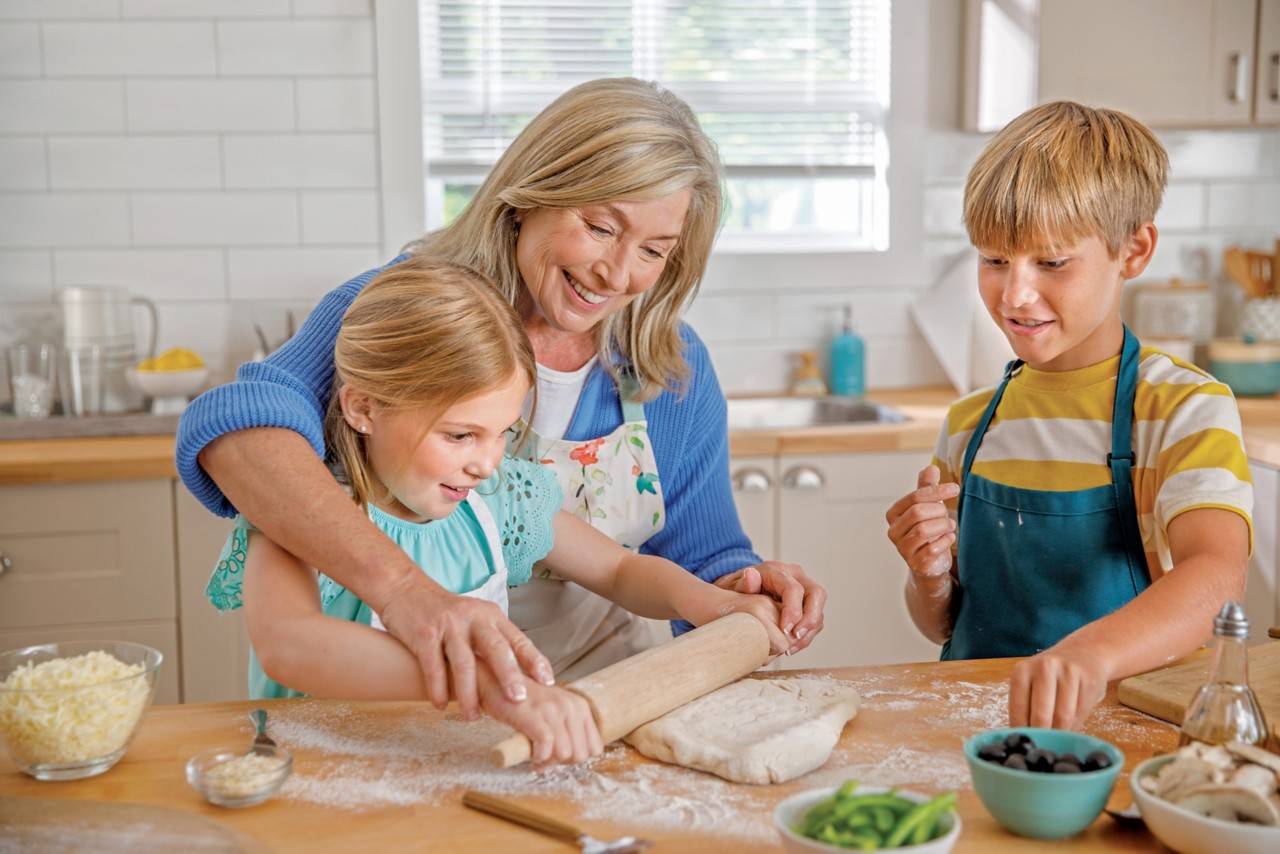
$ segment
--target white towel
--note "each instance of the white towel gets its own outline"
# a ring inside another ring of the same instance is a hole
[[[991,319],[980,299],[977,280],[977,252],[969,248],[961,253],[928,292],[910,306],[910,313],[954,387],[961,394],[998,382],[1008,361],[1015,357],[1003,334]]]

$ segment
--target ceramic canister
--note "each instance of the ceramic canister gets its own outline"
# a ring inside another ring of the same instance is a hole
[[[1208,344],[1209,372],[1217,379],[1229,385],[1235,394],[1241,396],[1268,396],[1280,391],[1280,342],[1243,340],[1237,339],[1217,339]]]

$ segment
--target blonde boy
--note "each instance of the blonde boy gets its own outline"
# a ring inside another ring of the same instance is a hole
[[[906,602],[918,629],[943,646],[943,659],[1027,656],[1013,667],[1009,703],[1010,725],[1079,728],[1110,681],[1160,666],[1205,642],[1222,601],[1242,595],[1251,541],[1252,486],[1240,432],[1239,414],[1229,388],[1193,366],[1137,343],[1120,319],[1123,284],[1143,273],[1157,244],[1156,215],[1169,174],[1167,154],[1149,130],[1126,114],[1058,101],[1031,109],[996,134],[968,173],[963,218],[979,257],[979,288],[984,304],[1018,356],[1000,384],[974,392],[951,406],[930,466],[921,471],[917,488],[887,510],[890,538],[909,567]]]

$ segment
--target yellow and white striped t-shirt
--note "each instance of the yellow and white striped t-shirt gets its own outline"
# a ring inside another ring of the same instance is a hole
[[[1242,438],[1239,412],[1230,389],[1196,367],[1148,346],[1141,348],[1135,397],[1133,435],[1135,498],[1143,544],[1153,579],[1173,567],[1167,534],[1169,522],[1182,511],[1213,506],[1238,512],[1252,528],[1253,489]],[[1111,446],[1111,423],[1119,355],[1104,362],[1074,371],[1045,373],[1026,366],[1010,381],[975,458],[971,471],[985,478],[1019,488],[1071,492],[1112,483],[1106,458]],[[941,482],[959,482],[968,443],[998,385],[970,393],[952,405],[941,430],[933,461],[941,470]],[[948,503],[954,517],[955,500]]]

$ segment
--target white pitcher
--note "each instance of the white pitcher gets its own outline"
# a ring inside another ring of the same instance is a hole
[[[123,288],[97,286],[87,287],[76,286],[57,289],[54,299],[62,308],[65,347],[72,348],[94,345],[103,348],[105,372],[102,411],[106,413],[117,413],[141,408],[143,401],[140,393],[128,382],[126,371],[143,358],[153,358],[158,334],[158,318],[155,304],[149,299],[129,295]],[[147,345],[140,348],[137,328],[133,320],[139,309],[146,315]]]

